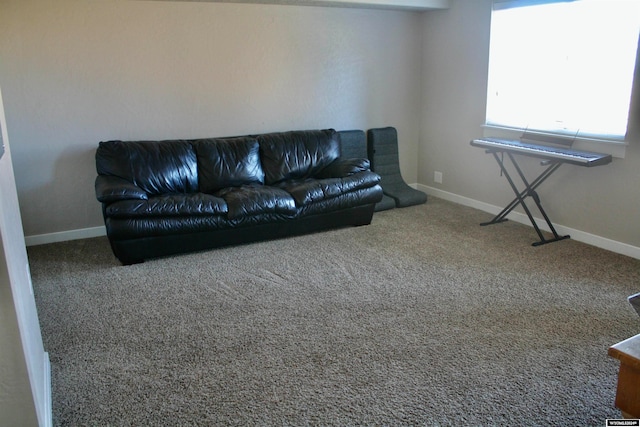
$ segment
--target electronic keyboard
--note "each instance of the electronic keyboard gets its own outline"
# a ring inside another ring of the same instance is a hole
[[[590,167],[607,164],[613,160],[611,154],[606,154],[537,144],[527,143],[516,140],[512,140],[493,138],[472,139],[471,145],[484,148],[490,151],[499,152],[509,152],[536,157],[544,159],[560,161],[577,165]]]
[[[568,148],[537,144],[505,139],[493,138],[479,138],[471,141],[471,145],[485,149],[485,152],[491,154],[500,166],[501,173],[505,176],[515,195],[514,199],[499,213],[490,221],[482,223],[480,225],[490,225],[500,223],[507,220],[507,216],[518,206],[522,207],[540,239],[531,245],[537,246],[566,239],[570,237],[569,235],[560,235],[551,222],[541,203],[539,195],[536,190],[545,180],[563,164],[567,163],[582,166],[595,166],[609,164],[612,160],[612,155],[576,150]],[[532,180],[528,180],[518,164],[516,154],[541,158],[547,167]],[[543,234],[532,213],[525,202],[526,198],[532,198],[553,235],[552,239],[548,238]],[[509,160],[524,184],[524,188],[519,189],[510,174],[511,168],[507,168],[504,163]],[[502,154],[507,153],[506,159]]]

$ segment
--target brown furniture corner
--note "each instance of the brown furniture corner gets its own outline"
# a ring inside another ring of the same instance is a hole
[[[616,407],[621,410],[623,417],[636,419],[640,417],[640,334],[620,342],[610,347],[607,353],[612,357],[620,360],[620,366],[615,403]]]

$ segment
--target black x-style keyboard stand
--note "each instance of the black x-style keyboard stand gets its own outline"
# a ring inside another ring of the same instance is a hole
[[[513,153],[506,151],[501,151],[507,155],[524,184],[525,190],[519,191],[504,164],[504,160],[499,156],[497,151],[491,149],[486,152],[492,154],[498,163],[502,172],[508,181],[516,196],[505,208],[490,221],[479,224],[484,226],[507,221],[506,217],[517,205],[521,205],[539,237],[540,241],[532,243],[532,246],[537,246],[570,238],[570,235],[559,235],[552,224],[541,204],[539,196],[535,190],[554,172],[561,166],[562,161],[556,161],[550,160],[547,168],[530,183],[528,181],[515,159]],[[535,203],[554,236],[552,239],[546,239],[540,229],[525,202],[526,197],[531,197]]]

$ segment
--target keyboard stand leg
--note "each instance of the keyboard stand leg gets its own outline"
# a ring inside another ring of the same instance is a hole
[[[524,175],[516,161],[512,153],[507,153],[520,177],[526,187],[527,195],[532,197],[535,203],[552,233],[553,233],[554,239],[545,239],[536,224],[534,226],[541,240],[532,244],[534,246],[538,246],[544,244],[566,239],[570,237],[569,235],[561,236],[558,234],[541,204],[539,196],[535,190],[541,182],[536,185],[536,187],[532,187],[527,181]],[[535,224],[535,221],[531,215],[529,215],[529,219]],[[553,164],[558,166],[554,170],[562,164],[560,162]]]
[[[505,166],[503,161],[498,155],[496,151],[490,151],[493,155],[500,167],[516,196],[506,207],[489,222],[481,223],[482,226],[494,224],[506,221],[506,216],[518,205],[522,206],[540,240],[531,245],[537,246],[569,238],[569,235],[561,236],[556,231],[541,204],[539,196],[535,190],[542,183],[556,170],[561,166],[562,162],[555,162],[551,164],[535,179],[530,184],[527,180],[512,154],[513,153],[507,152],[508,156],[525,186],[525,190],[519,191]],[[531,197],[534,201],[554,236],[553,239],[545,239],[540,229],[525,202],[526,197]]]
[[[496,223],[507,221],[508,214],[520,203],[520,199],[525,197],[529,193],[530,189],[525,189],[523,192],[517,193],[517,197],[510,202],[505,208],[490,221],[488,222],[481,223],[481,225],[490,225]],[[530,188],[532,191],[536,188],[562,164],[560,163],[553,163],[531,183]],[[508,173],[504,168],[502,161],[494,152],[493,154],[501,168],[504,175],[508,177]]]

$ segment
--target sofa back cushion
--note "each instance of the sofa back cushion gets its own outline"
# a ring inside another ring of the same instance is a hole
[[[188,141],[178,140],[167,140],[165,141],[106,141],[100,142],[96,154],[96,166],[98,174],[116,176],[131,182],[146,192],[151,195],[174,193],[187,193],[196,192],[198,188],[197,163],[196,154],[192,146]]]
[[[332,129],[325,130],[301,131],[294,131],[278,133],[263,134],[256,137],[260,145],[260,149],[262,164],[265,175],[265,184],[269,185],[291,179],[303,179],[312,177],[340,156],[340,146],[338,134]]]
[[[234,138],[225,138],[205,139],[193,141],[198,160],[199,186],[201,192],[210,194],[227,187],[237,187],[247,184],[264,183],[264,174],[260,160],[258,141],[254,138],[248,137],[238,137]]]

